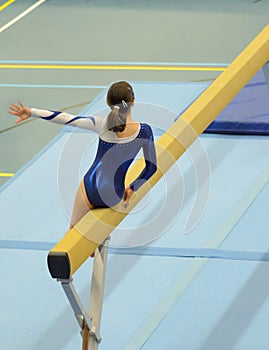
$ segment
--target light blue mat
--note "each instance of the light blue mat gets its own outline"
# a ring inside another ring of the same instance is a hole
[[[267,330],[269,305],[269,290],[268,283],[269,263],[242,262],[215,260],[209,261],[201,273],[196,278],[185,293],[175,304],[166,318],[141,349],[146,350],[180,349],[191,350],[213,350],[217,349],[224,350],[232,349],[241,350],[248,350],[255,349],[264,350],[268,349],[269,337]]]
[[[183,346],[185,350],[212,349],[232,349],[241,350],[268,349],[269,339],[264,325],[268,323],[268,284],[264,276],[268,275],[268,264],[266,259],[269,242],[266,222],[268,202],[268,139],[264,137],[228,137],[203,135],[157,185],[132,214],[113,232],[109,259],[102,329],[103,341],[99,349],[117,350],[122,349],[176,349]],[[50,278],[46,265],[47,250],[62,237],[68,227],[73,198],[80,179],[95,155],[96,136],[92,133],[64,128],[58,137],[0,190],[1,227],[0,238],[0,266],[2,279],[1,328],[0,349],[11,350],[19,347],[24,350],[34,349],[75,350],[81,347],[79,330],[71,309],[59,285]],[[134,83],[137,100],[137,118],[153,124],[156,138],[173,122],[174,116],[186,107],[206,88],[207,84],[163,84]],[[90,260],[76,273],[75,282],[86,306],[88,300],[91,265]],[[105,91],[83,112],[91,114],[105,110]],[[204,205],[192,210],[198,196]],[[191,219],[193,230],[186,234],[186,225]],[[143,249],[138,246],[148,242],[152,243]],[[164,107],[156,106],[161,102]]]

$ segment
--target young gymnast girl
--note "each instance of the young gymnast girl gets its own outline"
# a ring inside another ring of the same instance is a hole
[[[76,116],[63,112],[58,112],[25,107],[21,102],[9,106],[9,113],[18,117],[17,123],[31,117],[39,118],[59,124],[69,125],[95,131],[99,136],[99,142],[96,157],[93,163],[81,182],[75,198],[70,228],[72,228],[91,208],[111,207],[117,204],[122,200],[124,201],[124,206],[127,206],[133,193],[139,189],[155,172],[157,168],[156,163],[156,155],[153,134],[151,128],[148,124],[135,122],[132,117],[131,110],[135,102],[135,98],[132,86],[126,82],[123,81],[112,84],[107,93],[107,103],[111,110],[107,117],[91,116]],[[143,149],[145,161],[145,167],[133,183],[125,187],[125,178],[127,171],[140,149]]]

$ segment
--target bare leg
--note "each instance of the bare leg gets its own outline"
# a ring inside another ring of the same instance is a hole
[[[74,203],[74,205],[71,219],[70,228],[71,229],[86,215],[89,210],[93,209],[93,205],[89,202],[86,196],[86,193],[83,181],[81,181],[80,185],[77,191]]]

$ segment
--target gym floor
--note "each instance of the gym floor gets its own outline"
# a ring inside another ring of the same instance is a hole
[[[15,118],[7,114],[8,105],[19,100],[29,106],[68,111],[74,114],[105,108],[102,93],[112,81],[123,80],[135,82],[137,94],[171,110],[171,98],[174,105],[180,104],[177,114],[184,106],[183,99],[191,99],[216,77],[268,23],[269,2],[256,0],[224,1],[157,1],[54,0],[36,1],[0,1],[0,76],[1,102],[0,106],[1,188],[0,202],[2,227],[0,253],[2,284],[2,293],[0,327],[0,348],[7,350],[16,349],[78,349],[80,342],[79,332],[64,295],[55,281],[51,281],[46,271],[45,258],[47,251],[61,236],[67,224],[66,216],[61,213],[57,202],[56,170],[52,166],[54,157],[66,140],[59,126],[33,119],[15,126]],[[267,236],[266,213],[268,188],[262,175],[268,161],[268,142],[266,137],[252,138],[204,137],[203,142],[209,158],[212,171],[212,190],[207,214],[191,235],[179,235],[190,210],[191,202],[183,207],[187,215],[176,218],[168,232],[150,247],[163,249],[152,258],[145,250],[145,256],[123,255],[112,251],[110,257],[103,323],[103,340],[99,349],[183,349],[192,350],[268,349],[268,283],[264,276],[268,275],[267,251],[269,244]],[[187,248],[189,253],[204,247],[218,249],[221,242],[220,259],[210,259],[199,252],[193,259],[188,257],[177,259],[168,256],[168,247]],[[83,298],[87,303],[91,261],[78,272],[77,282]],[[41,197],[36,198],[38,191],[35,181],[39,176],[47,182]],[[239,224],[228,228],[233,210],[240,213]],[[223,235],[218,245],[214,243],[214,231],[219,236],[224,221],[227,236]],[[135,215],[128,224],[144,224],[144,218]],[[188,174],[189,162],[183,158],[181,165],[183,174]],[[238,163],[239,158],[241,162],[241,174],[229,173]],[[149,87],[155,84],[157,89],[153,98]],[[44,214],[50,218],[51,223],[44,224]],[[119,245],[116,231],[113,246]],[[197,91],[188,94],[188,86]],[[159,194],[151,194],[157,203]],[[247,148],[249,159],[244,159]],[[253,195],[249,200],[248,188]],[[245,206],[242,210],[242,197]]]
[[[1,93],[0,116],[0,146],[2,150],[0,173],[15,173],[53,138],[60,129],[56,125],[41,124],[37,121],[14,127],[14,118],[7,114],[8,104],[21,99],[26,105],[60,110],[64,109],[75,114],[80,112],[102,89],[113,81],[119,80],[160,82],[165,81],[200,81],[214,78],[220,72],[200,71],[140,71],[111,69],[107,70],[85,69],[42,69],[25,67],[27,62],[33,62],[37,65],[44,62],[48,64],[59,62],[61,66],[68,62],[92,62],[103,63],[123,62],[214,63],[225,64],[231,62],[268,22],[268,1],[241,0],[237,1],[171,1],[129,1],[79,0],[75,2],[70,0],[54,0],[46,1],[5,30],[1,29],[37,1],[17,0],[8,6],[3,6],[10,1],[1,1],[0,22],[0,42],[1,46],[0,57],[0,85]],[[2,63],[13,61],[10,68],[3,68]],[[1,177],[0,184],[4,183],[8,178]],[[16,68],[16,63],[22,64],[23,68]]]

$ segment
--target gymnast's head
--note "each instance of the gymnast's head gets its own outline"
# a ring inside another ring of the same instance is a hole
[[[111,110],[108,116],[107,121],[107,126],[108,130],[115,132],[120,132],[124,131],[128,114],[130,114],[132,106],[134,105],[135,98],[132,86],[128,83],[124,81],[113,83],[110,87],[107,94],[107,103]]]

